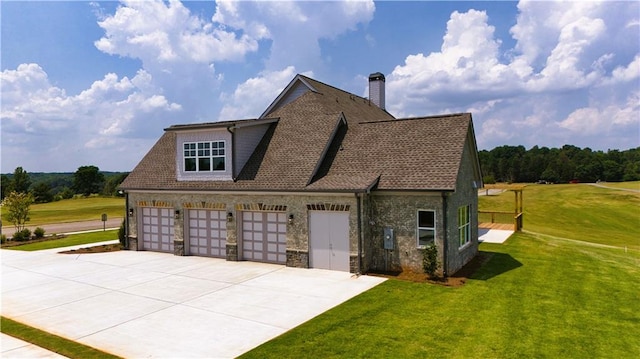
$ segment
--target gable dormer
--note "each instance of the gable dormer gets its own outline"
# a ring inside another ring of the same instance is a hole
[[[301,75],[297,75],[285,88],[279,95],[267,108],[262,114],[259,118],[263,118],[269,114],[291,102],[298,98],[307,92],[311,91],[314,92],[319,92]]]
[[[176,181],[233,181],[244,166],[271,124],[278,121],[276,119],[266,119],[232,121],[186,125],[177,125],[165,130],[176,132]]]

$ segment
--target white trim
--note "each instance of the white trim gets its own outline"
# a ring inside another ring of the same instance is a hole
[[[210,174],[223,173],[227,172],[227,141],[223,139],[217,140],[197,141],[186,141],[182,142],[182,156],[183,166],[182,170],[184,175],[201,174],[205,173]],[[202,158],[211,160],[210,166],[211,170],[201,170],[197,169],[193,171],[187,171],[185,163],[187,158],[196,160],[196,168],[199,168],[199,160]],[[222,158],[224,161],[224,170],[218,170],[214,169],[214,158]],[[209,150],[211,154],[208,156],[199,156],[197,152]],[[196,156],[185,156],[185,151],[191,151],[196,152]],[[200,149],[199,144],[209,144],[209,149]],[[213,151],[219,151],[220,149],[225,153],[222,155],[214,155]],[[185,149],[185,145],[195,145],[195,149]],[[222,148],[218,147],[214,148],[213,143],[222,143]]]
[[[311,91],[316,93],[319,92],[298,73],[294,78],[280,93],[274,100],[266,109],[260,116],[259,119],[265,118],[265,116],[278,106],[281,101],[285,97],[298,81],[302,83],[305,86]]]
[[[468,246],[472,242],[471,233],[471,206],[468,204],[458,206],[456,216],[456,226],[458,233],[458,249],[461,250]],[[460,209],[465,207],[466,211],[467,222],[460,225]],[[464,244],[460,245],[462,238],[460,235],[460,230],[464,227],[466,227],[466,232],[467,240]]]

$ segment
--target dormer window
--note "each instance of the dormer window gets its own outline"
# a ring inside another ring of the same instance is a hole
[[[225,171],[225,141],[208,141],[206,142],[187,142],[183,143],[184,163],[184,172],[208,172]]]

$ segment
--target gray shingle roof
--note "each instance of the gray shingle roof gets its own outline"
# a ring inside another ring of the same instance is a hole
[[[395,119],[387,112],[372,104],[368,100],[298,74],[298,78],[315,88],[282,105],[274,101],[262,118],[275,119],[245,166],[234,181],[176,181],[176,132],[183,128],[207,126],[202,124],[171,126],[120,186],[124,189],[271,191],[364,191],[372,188],[394,190],[454,190],[463,150],[472,126],[471,114],[462,114],[405,119]],[[229,125],[240,121],[228,121]]]

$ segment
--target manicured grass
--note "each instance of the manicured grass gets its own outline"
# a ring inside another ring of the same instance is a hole
[[[243,358],[287,358],[300,357],[345,358],[383,357],[398,358],[588,358],[635,358],[640,351],[640,312],[638,308],[638,280],[640,273],[640,254],[638,222],[639,194],[584,185],[541,185],[526,187],[524,194],[525,216],[525,230],[549,234],[516,233],[505,244],[480,244],[480,250],[493,256],[463,287],[454,288],[420,283],[405,282],[391,279],[380,285],[245,354]],[[498,196],[480,197],[480,208],[484,210],[513,210],[514,196],[511,191]]]
[[[49,350],[70,358],[110,358],[121,358],[85,345],[60,337],[20,323],[4,317],[0,317],[0,327],[2,332],[17,338],[25,340],[38,346]]]
[[[125,202],[124,198],[108,197],[91,197],[87,198],[77,198],[41,204],[35,204],[31,206],[30,215],[31,220],[26,224],[30,229],[43,224],[60,223],[95,220],[101,220],[101,214],[106,213],[109,218],[122,218],[125,214]],[[3,210],[2,219],[4,224],[9,226],[9,221],[5,219],[6,214]]]
[[[494,255],[463,287],[453,288],[426,284],[389,280],[318,317],[245,354],[242,358],[292,358],[302,356],[313,358],[543,358],[631,358],[640,353],[640,312],[637,304],[640,255],[637,251],[627,251],[529,234],[515,234],[505,245],[481,244],[481,250]]]
[[[640,230],[637,226],[640,222],[640,193],[596,187],[586,184],[568,184],[564,185],[530,185],[525,188],[523,193],[524,203],[524,230],[555,236],[589,242],[636,249],[640,249]],[[479,206],[481,210],[499,210],[514,211],[514,196],[513,192],[508,191],[496,196],[479,196]]]
[[[18,246],[6,247],[2,247],[6,249],[28,251],[33,251],[56,248],[93,243],[118,239],[117,230],[112,230],[108,231],[103,231],[68,235],[67,237],[63,238],[28,244]]]
[[[628,189],[636,190],[640,191],[640,181],[632,181],[628,182],[600,182],[599,185],[615,188]]]

